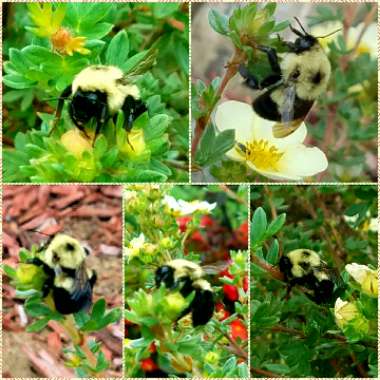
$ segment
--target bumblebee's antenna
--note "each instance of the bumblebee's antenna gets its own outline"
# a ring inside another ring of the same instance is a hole
[[[330,36],[342,30],[341,28],[338,29],[326,35],[322,36],[314,37],[317,38],[325,38]]]
[[[299,25],[301,29],[305,34],[306,35],[310,34],[306,32],[306,31],[297,17],[294,17],[294,18]]]

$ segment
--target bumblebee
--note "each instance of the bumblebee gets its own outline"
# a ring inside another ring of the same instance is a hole
[[[300,31],[290,25],[290,29],[299,37],[293,42],[281,41],[289,51],[285,54],[280,62],[275,49],[267,46],[258,46],[257,49],[265,53],[268,59],[272,72],[269,76],[260,81],[244,66],[240,66],[240,73],[244,79],[247,86],[255,90],[265,90],[252,102],[253,109],[258,115],[265,119],[277,122],[273,128],[273,135],[278,138],[286,137],[295,131],[301,124],[309,112],[317,98],[326,91],[331,73],[331,65],[327,56],[317,39],[326,37],[336,32],[324,36],[316,37],[307,33],[297,18],[295,18],[301,29]]]
[[[90,251],[81,245],[78,240],[64,234],[57,234],[48,243],[46,249],[43,246],[38,253],[38,256],[33,258],[28,262],[42,268],[47,276],[42,288],[43,298],[51,294],[56,310],[62,314],[69,314],[76,313],[82,310],[88,310],[92,304],[92,290],[96,280],[96,273],[86,267],[85,260]]]
[[[283,255],[280,259],[279,265],[280,271],[285,275],[285,281],[289,284],[290,288],[296,285],[300,285],[306,288],[306,295],[317,304],[331,304],[338,296],[338,292],[341,292],[342,283],[337,273],[326,265],[317,253],[308,249],[297,249]]]
[[[189,306],[178,319],[182,318],[186,314],[191,313],[193,326],[205,325],[212,317],[214,310],[214,297],[212,288],[209,282],[204,279],[205,273],[199,265],[187,260],[181,259],[176,259],[170,261],[156,270],[155,277],[156,286],[158,287],[163,283],[167,289],[180,292],[183,297],[187,297],[193,292],[195,292],[194,297]]]
[[[55,116],[55,122],[51,132],[55,128],[59,121],[65,100],[70,100],[68,108],[70,117],[75,126],[86,134],[85,127],[91,119],[95,119],[96,123],[95,136],[94,141],[104,125],[121,110],[124,114],[124,127],[127,131],[131,130],[133,123],[136,118],[147,110],[145,105],[140,98],[140,90],[135,84],[131,84],[121,70],[115,66],[97,65],[93,65],[84,69],[77,74],[71,84],[61,93],[58,103]]]

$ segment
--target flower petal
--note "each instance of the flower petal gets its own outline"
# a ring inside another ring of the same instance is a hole
[[[254,140],[265,140],[270,142],[278,148],[283,149],[290,145],[303,143],[306,137],[307,133],[307,129],[305,124],[303,123],[292,133],[290,135],[283,138],[275,138],[273,135],[273,131],[272,129],[275,124],[275,122],[263,119],[255,114],[254,123]]]
[[[300,144],[290,147],[286,150],[284,155],[281,160],[280,165],[279,171],[284,174],[304,177],[311,176],[326,170],[328,166],[328,162],[326,157],[324,153],[319,148],[315,147],[310,148]]]
[[[232,129],[236,130],[235,131],[235,137],[236,141],[244,143],[252,139],[253,135],[253,125],[254,113],[251,106],[246,103],[235,101],[227,101],[222,103],[217,107],[216,112],[214,116],[214,122],[218,130],[221,131]]]
[[[299,181],[303,178],[299,176],[286,173],[269,171],[259,169],[252,163],[248,161],[246,163],[250,168],[263,176],[273,180],[282,181]]]

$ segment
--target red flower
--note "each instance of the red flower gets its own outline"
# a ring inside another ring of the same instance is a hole
[[[159,368],[155,362],[150,358],[146,358],[148,359],[143,359],[140,361],[140,365],[143,371],[146,372],[151,372],[155,370],[159,369]]]
[[[248,245],[248,222],[245,222],[239,226],[235,231],[234,229],[234,237],[235,241],[232,243],[234,247],[244,249],[246,249]]]
[[[187,225],[192,219],[192,217],[190,216],[185,216],[177,218],[177,223],[181,232],[185,232],[187,227]]]
[[[217,303],[215,307],[216,310],[218,314],[219,320],[222,321],[228,318],[231,314],[230,312],[225,309],[223,304],[221,303]]]
[[[225,297],[229,300],[234,302],[238,300],[239,299],[239,295],[237,287],[232,285],[226,284],[223,285],[223,290]]]
[[[204,243],[204,239],[202,235],[199,231],[195,231],[191,236],[191,238],[190,236],[191,241],[195,242]]]
[[[212,218],[208,215],[203,215],[200,221],[200,226],[204,228],[209,226],[213,226],[215,223],[214,219]]]
[[[245,276],[243,280],[243,288],[244,292],[247,292],[248,290],[249,281],[248,280],[248,276]]]
[[[231,333],[231,335],[232,339],[237,340],[235,339],[240,338],[242,340],[247,340],[248,338],[248,332],[246,327],[243,322],[239,319],[236,319],[230,323]]]

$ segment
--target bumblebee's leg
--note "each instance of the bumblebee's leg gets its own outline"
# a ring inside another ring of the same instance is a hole
[[[141,100],[133,98],[132,96],[127,96],[122,107],[122,110],[124,114],[124,127],[127,131],[128,132],[132,129],[133,123],[136,118],[142,114],[147,111],[147,109],[145,105]]]
[[[264,89],[281,82],[282,79],[280,74],[273,74],[268,76],[262,80],[260,81],[252,74],[249,72],[245,66],[241,65],[239,71],[243,78],[245,79],[244,84],[248,87],[254,90],[260,90]]]
[[[65,98],[66,99],[71,95],[72,91],[72,86],[70,85],[64,89],[59,98],[57,107],[55,115],[55,119],[52,127],[48,135],[50,136],[51,134],[55,129],[56,128],[61,117],[62,110],[63,108]]]
[[[92,144],[94,146],[96,139],[96,138],[99,133],[101,129],[106,123],[109,117],[107,105],[105,104],[103,104],[101,110],[100,109],[100,114],[96,121],[96,126],[94,138]]]
[[[247,67],[241,64],[239,67],[239,71],[240,75],[244,78],[244,84],[248,87],[254,90],[258,90],[261,89],[259,81],[253,74],[249,72]]]
[[[258,45],[258,50],[262,51],[262,52],[266,53],[269,63],[274,73],[279,74],[281,74],[281,70],[278,59],[277,53],[275,49],[271,47],[260,45],[259,47]]]

